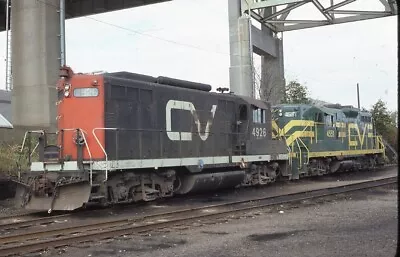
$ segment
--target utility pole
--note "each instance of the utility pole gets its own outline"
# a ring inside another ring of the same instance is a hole
[[[66,65],[66,58],[65,35],[65,0],[60,0],[59,19],[60,17],[60,44],[61,48],[60,57],[60,63],[61,67]]]
[[[359,88],[359,83],[357,83],[357,94],[358,108],[360,111],[360,103]]]

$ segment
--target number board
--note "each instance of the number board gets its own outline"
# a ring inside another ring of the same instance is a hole
[[[258,127],[253,127],[252,131],[252,135],[257,139],[265,138],[267,135],[267,130],[266,128]]]

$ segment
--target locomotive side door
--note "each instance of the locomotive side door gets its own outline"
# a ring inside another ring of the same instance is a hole
[[[240,104],[238,107],[238,113],[237,117],[238,117],[236,124],[234,124],[233,137],[233,154],[236,155],[244,154],[246,149],[246,142],[248,130],[249,120],[248,109],[248,105],[246,104]]]

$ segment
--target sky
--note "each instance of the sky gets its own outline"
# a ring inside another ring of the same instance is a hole
[[[127,71],[157,76],[166,76],[212,84],[214,89],[221,87],[229,87],[229,36],[227,0],[175,0],[170,2],[68,20],[66,22],[66,33],[67,63],[75,72],[108,71]],[[389,109],[393,110],[397,109],[397,17],[390,17],[358,22],[287,32],[283,33],[285,76],[287,81],[296,80],[308,87],[311,97],[328,102],[357,105],[356,84],[360,85],[361,106],[369,109],[380,98],[388,104]],[[292,13],[288,18],[319,18],[319,13],[305,7]],[[376,7],[377,0],[360,0],[353,6],[363,10]],[[5,61],[0,61],[0,88],[5,89]],[[5,59],[5,31],[0,36],[0,55]]]

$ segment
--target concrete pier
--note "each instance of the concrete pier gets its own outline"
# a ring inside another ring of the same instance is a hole
[[[261,97],[270,102],[274,105],[281,103],[284,97],[286,83],[284,73],[284,60],[283,43],[283,39],[275,38],[274,42],[276,51],[276,56],[265,53],[261,57]],[[271,30],[263,26],[262,26],[262,31],[266,34],[272,36]]]
[[[261,70],[262,70],[260,88],[261,86],[260,95],[261,99],[269,101],[273,104],[279,103],[283,97],[285,84],[284,79],[283,46],[282,40],[274,37],[270,29],[263,25],[261,30],[251,24],[251,20],[248,15],[243,12],[248,11],[243,9],[241,0],[228,0],[230,47],[230,87],[231,91],[238,95],[253,97],[257,96],[259,92],[256,92],[255,83],[255,69],[253,61],[253,52],[262,57]]]
[[[230,78],[230,91],[238,95],[248,96],[252,97],[254,94],[253,87],[254,79],[252,55],[253,51],[251,41],[251,22],[250,18],[241,16],[241,5],[240,1],[229,1],[228,7],[229,9],[229,24],[230,46],[230,66],[229,70]]]
[[[54,130],[56,127],[56,102],[57,98],[56,89],[56,84],[58,77],[58,72],[60,65],[60,41],[59,36],[60,32],[59,17],[59,0],[44,0],[38,1],[28,0],[12,0],[12,47],[13,51],[12,60],[13,84],[12,99],[12,122],[15,127],[33,127],[50,128]]]

